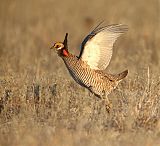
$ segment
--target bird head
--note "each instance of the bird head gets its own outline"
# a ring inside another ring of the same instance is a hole
[[[54,45],[49,49],[53,49],[56,50],[57,54],[62,57],[67,56],[68,56],[69,52],[68,51],[68,46],[67,41],[68,33],[66,33],[65,38],[63,42],[62,44],[62,42],[58,42],[54,43]]]

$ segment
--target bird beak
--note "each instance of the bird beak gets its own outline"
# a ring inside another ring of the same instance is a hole
[[[53,52],[57,52],[57,49],[53,48],[55,47],[53,46],[49,49],[52,51],[53,49]]]
[[[49,49],[54,49],[54,46],[53,46]]]

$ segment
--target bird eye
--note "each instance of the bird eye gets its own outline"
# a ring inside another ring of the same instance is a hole
[[[58,44],[54,46],[56,47],[54,48],[60,48],[60,45]]]
[[[63,44],[59,43],[55,43],[54,46],[54,48],[58,49],[62,49],[64,47]]]

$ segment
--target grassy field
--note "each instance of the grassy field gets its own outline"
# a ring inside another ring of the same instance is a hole
[[[12,0],[0,0],[0,98],[0,146],[43,146],[41,145],[49,146],[53,145],[58,146],[147,146],[160,146],[160,140],[160,60],[160,0],[149,1],[143,0],[123,0],[125,1],[107,0],[78,1],[70,0],[66,1],[44,0]],[[68,73],[61,59],[53,52],[49,49],[55,41],[62,41],[66,32],[69,32],[69,51],[78,55],[80,44],[85,36],[102,20],[107,24],[118,23],[127,24],[130,30],[115,43],[113,57],[107,71],[111,73],[118,73],[129,68],[129,74],[126,79],[121,82],[116,90],[109,95],[109,99],[113,106],[110,113],[106,112],[105,108],[101,102],[93,96],[88,94],[88,91],[76,84]]]

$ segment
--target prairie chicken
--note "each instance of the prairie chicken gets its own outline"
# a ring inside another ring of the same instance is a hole
[[[109,64],[110,61],[112,56],[112,51],[113,45],[117,38],[126,31],[128,30],[127,26],[125,25],[119,24],[115,24],[102,27],[100,27],[100,23],[90,34],[88,34],[84,40],[81,45],[81,50],[79,56],[72,55],[68,50],[67,40],[68,34],[69,33],[66,33],[65,38],[63,42],[56,42],[51,48],[51,49],[55,49],[57,53],[63,60],[70,74],[77,83],[86,88],[92,93],[98,97],[105,99],[107,109],[109,109],[110,108],[109,103],[107,96],[116,87],[121,80],[127,76],[128,72],[128,70],[126,70],[121,73],[115,75],[109,74],[105,72],[104,71]]]

